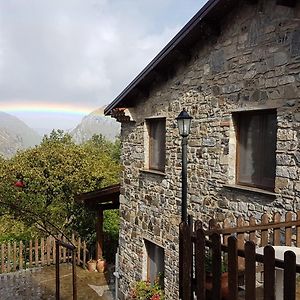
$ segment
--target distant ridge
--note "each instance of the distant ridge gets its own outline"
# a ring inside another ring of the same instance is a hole
[[[104,108],[99,108],[83,118],[80,124],[76,126],[77,127],[70,132],[71,136],[72,134],[73,140],[77,143],[83,143],[89,139],[95,134],[100,134],[112,142],[120,133],[120,124],[114,119],[110,117],[104,116]]]
[[[25,149],[39,144],[41,140],[41,136],[31,128],[22,121],[16,117],[4,112],[0,112],[0,153],[6,158],[12,157],[19,150]]]

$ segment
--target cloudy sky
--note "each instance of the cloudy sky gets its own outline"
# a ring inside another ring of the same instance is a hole
[[[20,117],[30,126],[36,128],[71,128],[87,113],[112,101],[197,11],[205,4],[206,0],[0,0],[0,109]]]

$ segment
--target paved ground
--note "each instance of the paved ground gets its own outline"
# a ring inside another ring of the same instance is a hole
[[[48,267],[38,268],[6,274],[0,274],[0,299],[6,300],[27,299],[33,300],[44,299],[46,300],[55,299],[55,266],[46,266]],[[81,268],[77,267],[77,279],[78,299],[99,300],[113,300],[113,285],[108,286],[107,281],[108,281],[103,274],[96,272],[91,273]],[[72,265],[64,264],[60,265],[61,299],[62,300],[72,299]]]

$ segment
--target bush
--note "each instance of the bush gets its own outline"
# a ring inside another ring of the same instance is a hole
[[[163,289],[157,280],[154,284],[152,284],[148,281],[139,281],[131,291],[131,296],[130,294],[131,299],[144,300],[164,300],[164,293]]]

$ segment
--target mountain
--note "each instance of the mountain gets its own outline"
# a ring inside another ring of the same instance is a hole
[[[16,117],[4,112],[0,112],[0,153],[5,157],[11,157],[19,150],[28,148],[33,146],[39,144],[41,140],[41,136],[36,132],[25,124],[25,123]]]
[[[108,117],[104,115],[104,108],[99,108],[83,118],[80,124],[74,129],[69,133],[72,135],[73,139],[76,143],[82,143],[86,141],[91,138],[95,134],[101,134],[109,140],[113,141],[120,133],[120,125],[114,118]]]

